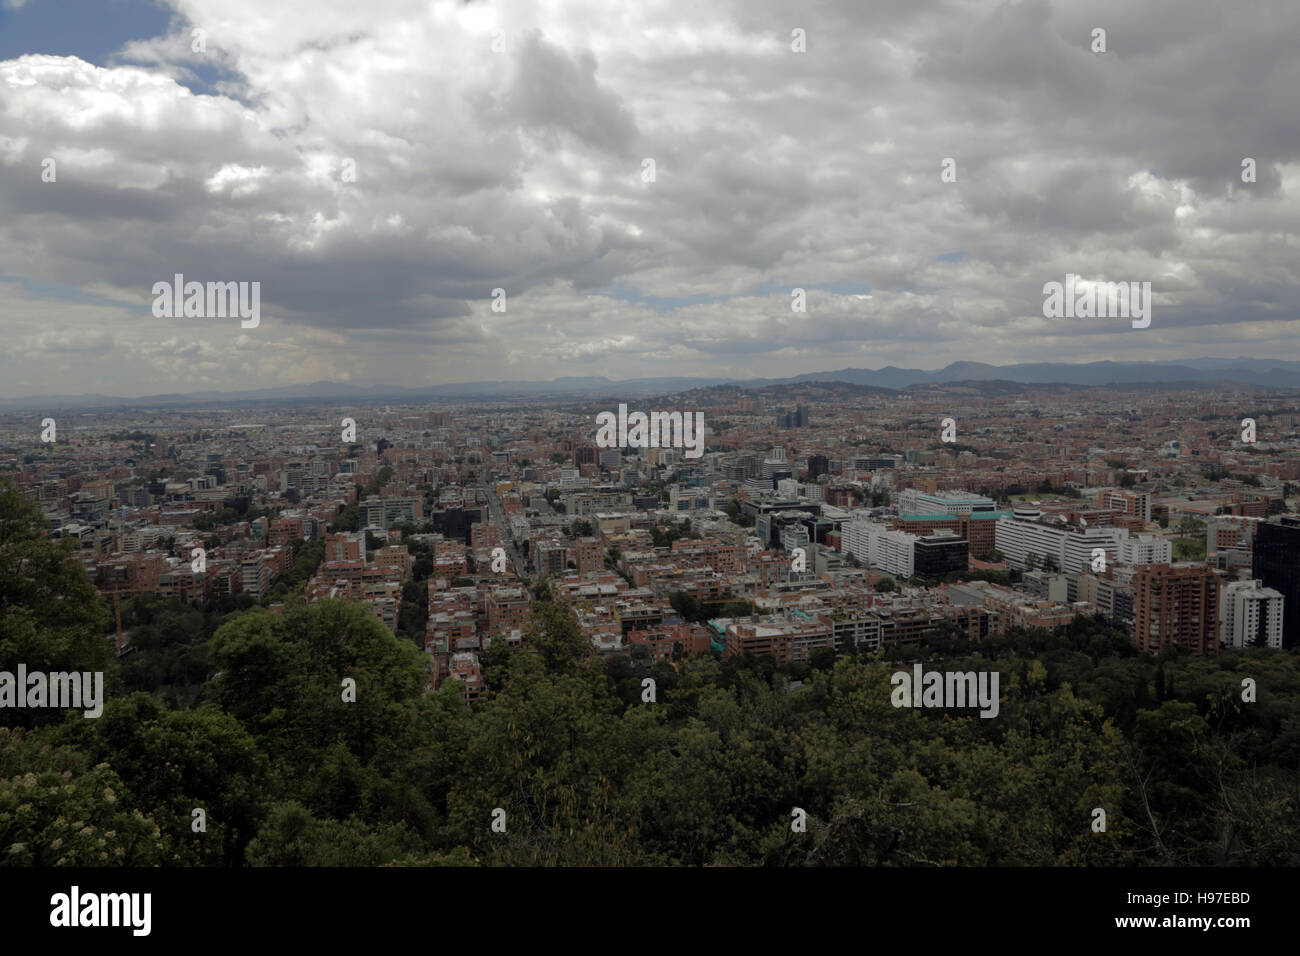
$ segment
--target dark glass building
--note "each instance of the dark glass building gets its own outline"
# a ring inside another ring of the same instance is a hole
[[[914,575],[924,578],[939,578],[953,571],[966,571],[968,564],[969,545],[966,539],[947,533],[919,537],[914,546]]]
[[[1257,529],[1253,554],[1253,577],[1259,579],[1265,587],[1273,588],[1283,595],[1283,648],[1291,648],[1300,643],[1300,516],[1284,515],[1276,519],[1261,523]]]

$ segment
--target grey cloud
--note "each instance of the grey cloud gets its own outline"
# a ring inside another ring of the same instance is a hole
[[[1092,350],[1079,358],[1120,358],[1139,341],[1132,333],[1041,320],[1041,284],[1067,272],[1151,281],[1171,302],[1158,306],[1148,346],[1173,359],[1232,341],[1232,328],[1274,330],[1268,354],[1300,357],[1295,246],[1300,204],[1293,193],[1300,138],[1293,102],[1300,66],[1289,49],[1300,12],[1281,5],[1216,6],[1167,2],[914,4],[744,2],[596,8],[572,22],[544,21],[529,4],[494,4],[508,29],[508,52],[490,54],[486,33],[457,33],[454,16],[431,25],[393,3],[359,25],[356,9],[321,0],[306,19],[287,2],[277,31],[230,30],[218,61],[239,78],[240,99],[192,96],[172,82],[193,59],[168,38],[131,48],[151,64],[146,72],[102,71],[66,58],[0,65],[0,262],[30,279],[112,291],[124,302],[145,302],[152,283],[171,276],[262,281],[266,350],[289,367],[346,366],[355,381],[503,378],[503,362],[530,362],[530,375],[706,373],[730,363],[763,374],[838,367],[846,355],[874,355],[893,365],[1059,358],[1062,350]],[[870,284],[871,302],[816,292],[801,325],[788,312],[788,301],[752,289]],[[670,308],[602,296],[613,285],[651,298],[709,297],[709,304]],[[126,313],[113,318],[121,338],[172,333]],[[61,155],[58,184],[39,183],[40,158]],[[110,374],[71,359],[51,376]],[[1108,54],[1088,51],[1092,26],[1108,29]],[[939,161],[957,158],[959,182],[939,182]],[[509,313],[487,311],[494,287],[507,289]],[[1240,158],[1258,160],[1258,183],[1240,182]],[[791,28],[808,30],[808,53],[789,50]],[[210,329],[214,363],[226,356],[222,329]],[[641,158],[656,159],[657,182],[640,181]],[[229,359],[233,386],[255,366]],[[357,161],[357,182],[342,181],[344,158]],[[231,167],[265,170],[261,178],[240,178]]]
[[[613,93],[599,85],[596,78],[596,57],[587,50],[571,54],[552,45],[536,30],[526,34],[518,54],[514,85],[508,97],[507,108],[511,116],[525,127],[545,133],[565,131],[587,146],[612,153],[627,155],[637,135],[636,125],[626,108]]]

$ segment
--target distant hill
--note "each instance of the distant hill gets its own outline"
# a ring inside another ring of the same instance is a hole
[[[892,366],[877,370],[851,368],[800,375],[785,381],[821,381],[834,380],[902,389],[923,383],[992,380],[1011,381],[1025,384],[1096,385],[1134,385],[1164,382],[1220,382],[1267,387],[1300,388],[1300,363],[1239,358],[1235,359],[1201,359],[1178,362],[1145,362],[1123,363],[1107,361],[1077,364],[1061,363],[1030,363],[1001,366],[975,362],[955,362],[940,370],[902,369]]]
[[[676,393],[722,385],[749,389],[834,382],[897,391],[925,385],[996,383],[995,390],[1006,391],[1006,383],[1054,386],[1193,386],[1209,384],[1300,389],[1300,362],[1242,358],[1226,359],[1206,358],[1172,362],[1026,363],[1000,366],[976,362],[956,362],[938,370],[907,369],[890,366],[877,370],[853,368],[807,373],[787,378],[756,378],[752,379],[669,377],[611,380],[602,376],[570,376],[547,381],[488,381],[412,386],[378,385],[363,387],[333,381],[230,392],[215,391],[123,397],[93,393],[0,399],[0,409],[119,408],[219,404],[322,401],[357,402],[463,400],[504,401],[534,397],[553,399],[631,398]]]

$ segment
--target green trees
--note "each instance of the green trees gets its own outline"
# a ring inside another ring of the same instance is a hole
[[[293,566],[285,573],[277,577],[267,596],[265,603],[281,600],[290,594],[301,591],[303,587],[316,572],[324,558],[325,552],[324,542],[320,540],[307,541],[299,539],[291,543],[294,559]]]
[[[123,658],[120,666],[124,686],[127,691],[142,691],[158,694],[174,706],[187,707],[195,704],[211,671],[211,663],[207,642],[221,617],[215,613],[206,614],[182,602],[153,595],[140,595],[123,604],[123,621],[128,630],[131,653]]]
[[[210,531],[220,526],[234,523],[241,520],[241,516],[237,510],[231,507],[224,507],[215,513],[202,515],[194,520],[194,527],[201,531]]]
[[[391,480],[395,473],[391,466],[384,465],[379,470],[374,481],[362,489],[358,495],[358,501],[363,501],[369,497],[383,494],[383,489]],[[347,530],[357,530],[353,528]]]
[[[248,847],[247,862],[254,866],[373,866],[399,862],[415,865],[418,861],[419,842],[409,830],[391,825],[372,830],[356,819],[345,820],[318,819],[305,807],[293,800],[272,807],[267,823]]]
[[[210,683],[214,701],[249,729],[269,753],[290,763],[310,762],[314,748],[342,738],[364,760],[401,730],[424,686],[424,657],[410,642],[394,637],[364,605],[341,601],[325,601],[307,606],[289,606],[280,616],[256,608],[222,626],[213,639],[213,659],[219,671]],[[344,679],[355,681],[355,703],[343,700]]]
[[[168,860],[169,842],[156,821],[130,800],[129,791],[111,767],[91,761],[86,755],[70,747],[56,747],[25,731],[0,727],[0,865],[35,866],[156,866]]]
[[[342,601],[327,601],[307,606],[289,606],[281,616],[255,609],[223,626],[213,639],[213,658],[219,670],[210,683],[214,702],[246,728],[270,763],[269,798],[305,805],[310,819],[299,828],[295,809],[281,806],[266,819],[270,830],[248,844],[247,859],[254,864],[299,859],[311,864],[385,862],[408,851],[435,830],[434,811],[407,776],[427,737],[420,710],[426,678],[425,656],[410,642],[390,633],[366,606]],[[329,847],[335,838],[346,848],[331,857]]]
[[[698,598],[683,592],[672,592],[669,597],[671,606],[687,621],[701,621],[701,603]]]
[[[781,668],[770,658],[639,660],[637,652],[598,659],[572,611],[540,588],[519,648],[497,641],[480,653],[485,692],[467,708],[453,682],[429,694],[424,653],[404,636],[391,634],[367,607],[346,602],[227,609],[227,617],[146,596],[123,606],[134,648],[98,719],[46,711],[34,728],[0,727],[0,864],[39,865],[707,865],[1300,865],[1300,656],[1254,647],[1213,657],[1139,656],[1127,634],[1098,617],[1080,617],[1058,633],[1016,629],[975,642],[941,632],[899,651],[835,657],[827,651]],[[65,546],[47,540],[30,502],[0,489],[0,648],[14,661],[114,666],[103,607]],[[948,670],[998,672],[1001,710],[992,720],[964,710],[893,707],[889,652]],[[677,595],[673,606],[705,617],[748,613],[748,603],[699,607]],[[791,831],[794,807],[807,812],[806,832]],[[1245,678],[1257,682],[1256,700],[1241,700]],[[490,829],[497,809],[504,812],[505,832]],[[1098,809],[1107,815],[1104,833],[1091,826]],[[205,831],[193,828],[195,809],[204,810]]]
[[[663,527],[657,525],[651,528],[652,544],[658,548],[669,548],[675,540],[686,538],[698,538],[699,534],[691,531],[689,519],[685,518],[676,525],[670,524]]]
[[[700,623],[716,618],[725,618],[747,616],[753,613],[753,605],[749,601],[733,599],[705,602],[694,596],[681,592],[672,592],[670,596],[670,604],[686,621]]]
[[[398,633],[413,642],[418,648],[423,649],[426,631],[428,608],[428,588],[422,582],[408,581],[402,587],[402,600],[397,629]]]
[[[752,527],[755,523],[755,516],[743,513],[740,503],[737,499],[730,499],[725,507],[725,511],[732,522],[743,527]]]
[[[621,756],[610,740],[611,720],[618,705],[606,682],[592,672],[577,668],[565,653],[514,653],[498,690],[479,704],[468,726],[463,762],[450,782],[447,801],[450,835],[490,862],[515,864],[600,863],[628,862],[619,848],[622,831],[612,825],[612,773]],[[502,838],[490,832],[491,813],[498,807],[505,811],[506,831]],[[563,628],[549,613],[546,629]]]
[[[358,530],[359,520],[359,507],[356,503],[347,505],[341,509],[336,519],[329,529],[332,532],[354,532]]]
[[[116,678],[114,644],[105,634],[110,614],[80,562],[74,557],[70,540],[53,541],[46,536],[41,508],[25,497],[8,481],[0,482],[0,670],[13,672],[21,662],[31,671],[105,671],[105,687],[111,687]],[[29,726],[63,719],[56,710],[0,709],[0,724]]]
[[[253,739],[234,718],[211,707],[181,711],[170,710],[152,695],[138,693],[110,702],[99,720],[68,721],[52,736],[104,766],[111,766],[121,782],[119,791],[130,796],[168,836],[169,853],[164,862],[191,865],[237,865],[263,813],[260,803],[267,780],[267,760]],[[203,809],[205,830],[195,832],[193,810]]]
[[[593,653],[592,646],[582,631],[572,610],[566,606],[549,601],[542,601],[535,605],[523,629],[523,641],[539,655],[547,670],[554,673],[568,673]]]

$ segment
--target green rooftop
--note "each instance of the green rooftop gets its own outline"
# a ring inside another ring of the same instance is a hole
[[[1013,512],[1009,511],[996,511],[992,512],[976,512],[966,516],[943,514],[902,514],[899,520],[910,521],[957,520],[962,517],[967,517],[981,519],[993,519],[1012,516]]]

